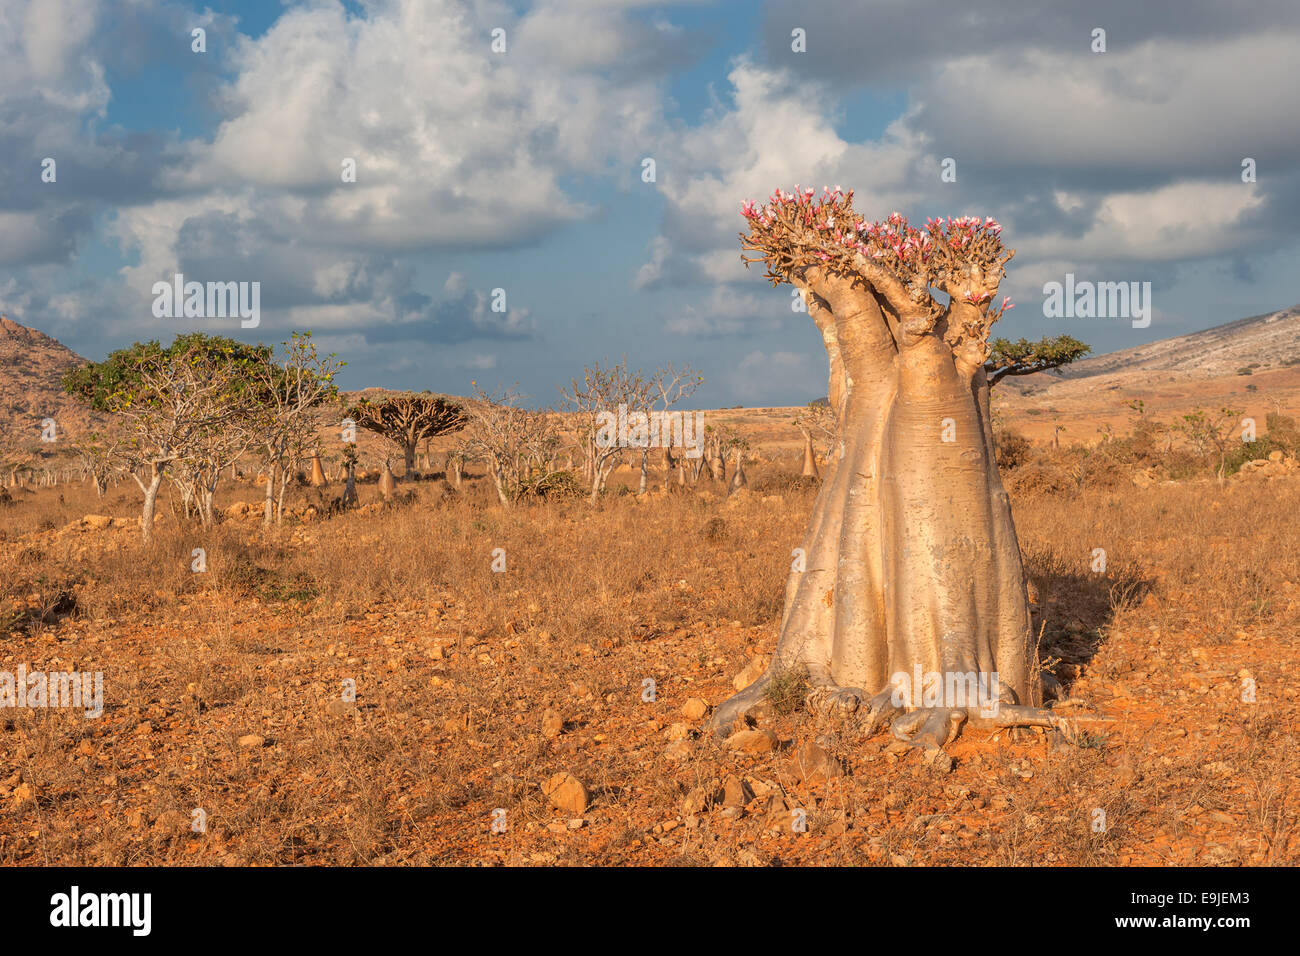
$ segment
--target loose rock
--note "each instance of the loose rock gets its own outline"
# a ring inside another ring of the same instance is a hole
[[[543,791],[554,807],[566,812],[572,816],[579,816],[587,810],[589,795],[584,785],[570,772],[561,772],[552,776],[543,786]]]

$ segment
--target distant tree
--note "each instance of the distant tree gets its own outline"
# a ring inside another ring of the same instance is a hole
[[[725,425],[718,427],[708,426],[705,430],[705,438],[702,459],[709,469],[711,478],[719,482],[726,482],[726,460],[729,454],[736,456],[736,465],[739,467],[741,453],[748,448],[748,442],[741,437],[735,428],[729,425]]]
[[[730,450],[733,456],[733,472],[732,479],[729,485],[729,490],[733,492],[748,485],[744,471],[743,462],[744,453],[750,448],[750,443],[733,429],[727,428],[729,433],[724,440],[724,448]]]
[[[319,436],[323,407],[336,400],[338,392],[333,379],[345,364],[334,355],[320,356],[308,332],[294,334],[282,344],[283,356],[280,362],[268,354],[267,360],[253,368],[258,402],[254,415],[255,448],[266,478],[264,525],[283,520],[284,498],[288,483],[299,467],[320,451]]]
[[[556,421],[550,410],[531,410],[523,406],[523,397],[511,389],[490,395],[475,385],[475,400],[467,405],[466,412],[469,424],[464,447],[466,454],[486,461],[501,505],[509,507],[517,501],[530,473],[552,458],[556,440]]]
[[[199,510],[206,524],[211,521],[213,491],[221,469],[246,447],[252,436],[245,428],[253,398],[251,368],[266,361],[269,349],[200,333],[179,335],[169,347],[151,341],[113,352],[102,362],[92,362],[68,372],[63,381],[64,389],[96,409],[118,416],[132,437],[122,452],[144,497],[141,520],[144,541],[151,540],[158,491],[165,477],[171,475],[189,499],[198,490],[203,492]]]
[[[809,403],[805,410],[794,419],[794,424],[798,427],[804,438],[804,446],[802,476],[815,478],[819,476],[816,459],[814,436],[825,440],[829,448],[837,439],[835,417],[828,400],[820,399]]]
[[[363,397],[347,414],[361,427],[380,435],[397,445],[403,453],[405,472],[408,477],[414,469],[416,448],[420,442],[433,437],[458,432],[464,428],[467,421],[463,408],[449,397],[426,392],[394,394],[375,401]]]
[[[0,464],[8,473],[8,482],[10,487],[17,487],[19,480],[18,476],[20,472],[31,471],[40,457],[38,440],[35,432],[26,435],[11,425],[0,425]]]
[[[79,465],[85,477],[90,478],[96,490],[97,496],[103,498],[114,475],[129,469],[131,461],[127,451],[131,446],[131,437],[118,429],[105,432],[88,432],[73,440],[72,446]]]
[[[353,508],[357,506],[358,500],[356,489],[356,470],[358,462],[358,453],[355,443],[345,442],[341,450],[341,467],[344,477],[344,488],[339,503],[343,509]]]
[[[664,445],[668,469],[679,466],[672,456],[672,446],[673,432],[666,425],[672,407],[690,397],[705,380],[688,365],[679,370],[672,363],[656,370],[647,383],[646,395],[649,414],[662,413],[660,437]],[[648,478],[649,446],[648,442],[641,448],[639,494],[646,494]]]
[[[990,387],[1005,377],[1025,375],[1056,369],[1069,364],[1090,353],[1091,347],[1067,334],[1054,337],[1046,337],[1032,343],[1023,338],[1013,342],[999,337],[990,344],[990,354],[984,365]]]
[[[1233,438],[1233,432],[1242,415],[1241,411],[1223,407],[1216,413],[1208,413],[1198,407],[1186,415],[1173,428],[1184,435],[1198,454],[1203,455],[1217,453],[1219,458],[1217,477],[1220,486],[1225,482],[1227,453]]]
[[[622,405],[624,413],[648,408],[649,384],[639,371],[630,371],[625,358],[620,364],[603,367],[599,362],[584,369],[582,379],[572,379],[570,389],[560,389],[566,410],[576,413],[581,448],[583,455],[583,474],[589,482],[589,498],[593,503],[604,492],[609,474],[622,458],[625,450],[621,436],[611,434],[609,425],[612,415],[616,421]]]

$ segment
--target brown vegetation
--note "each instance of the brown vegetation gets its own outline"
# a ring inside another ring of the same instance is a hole
[[[261,490],[249,481],[223,488],[224,516],[210,529],[180,522],[168,503],[152,549],[139,541],[137,494],[126,484],[97,499],[93,487],[15,488],[1,514],[0,669],[104,671],[105,713],[99,720],[60,710],[0,711],[0,863],[71,863],[924,863],[1297,863],[1297,691],[1290,682],[1300,625],[1300,546],[1293,532],[1300,482],[1293,474],[1213,482],[1211,461],[1180,482],[1134,485],[1142,463],[1069,470],[1099,453],[1034,449],[1008,475],[1042,649],[1070,710],[1106,718],[1070,743],[1053,733],[973,731],[933,757],[879,735],[866,739],[803,708],[797,678],[775,680],[772,714],[746,737],[724,742],[699,734],[711,707],[733,693],[738,672],[759,673],[774,645],[786,575],[817,487],[799,476],[802,443],[785,410],[788,454],[753,443],[748,487],[728,497],[720,482],[661,492],[662,471],[641,498],[635,466],[621,466],[594,507],[580,493],[500,507],[490,478],[472,466],[459,493],[443,480],[405,482],[386,504],[370,476],[360,486],[361,507],[332,518],[303,511],[309,491],[297,489],[283,528],[260,526]],[[1032,468],[1061,480],[1054,490],[1021,490]],[[190,571],[196,547],[206,549],[208,571]],[[206,811],[206,834],[190,830],[193,809]],[[1257,683],[1256,703],[1241,700],[1244,680]],[[1106,571],[1093,571],[1096,548],[1106,550]],[[492,571],[495,549],[504,549],[505,572]],[[504,809],[505,832],[491,832],[496,810]]]

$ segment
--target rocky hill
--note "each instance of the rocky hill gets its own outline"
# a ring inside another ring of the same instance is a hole
[[[1300,304],[1284,310],[1240,319],[1204,330],[1082,360],[1065,370],[1062,379],[1069,380],[1118,373],[1147,372],[1169,372],[1204,378],[1236,374],[1240,368],[1267,369],[1300,365]]]
[[[1044,441],[1063,431],[1063,441],[1096,441],[1107,427],[1120,434],[1128,427],[1134,412],[1129,403],[1141,400],[1149,416],[1170,421],[1195,408],[1230,408],[1263,422],[1270,410],[1300,415],[1300,309],[1299,305],[1275,312],[1243,318],[1204,330],[1089,358],[1062,370],[1062,374],[1046,373],[1005,380],[995,391],[995,407],[1000,407],[1007,424],[1028,437]]]
[[[40,441],[42,421],[48,417],[55,420],[59,436],[74,437],[89,428],[98,416],[93,416],[85,406],[62,392],[61,379],[65,372],[86,360],[48,335],[0,316],[0,435],[21,443]]]

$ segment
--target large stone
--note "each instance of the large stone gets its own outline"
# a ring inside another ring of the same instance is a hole
[[[709,711],[709,706],[707,702],[699,698],[690,698],[684,704],[682,710],[683,715],[689,719],[694,720],[700,719],[707,715]]]
[[[570,772],[561,772],[552,776],[541,788],[553,806],[573,816],[579,816],[587,810],[589,795],[584,785]]]
[[[842,775],[842,769],[838,762],[823,748],[813,741],[808,741],[796,752],[792,760],[791,771],[800,781],[810,786],[817,786],[825,783],[831,779]]]
[[[740,730],[726,739],[725,746],[730,750],[744,753],[757,754],[768,753],[776,749],[777,739],[775,734],[768,730],[760,729]]]
[[[682,812],[685,817],[696,816],[714,807],[724,795],[716,778],[706,784],[692,789],[683,801]]]
[[[666,738],[670,741],[678,741],[690,739],[696,734],[695,729],[688,724],[680,722],[676,722],[669,726],[665,734]]]
[[[767,671],[768,659],[764,656],[759,656],[752,659],[733,679],[733,687],[737,690],[743,690],[761,677]]]
[[[723,797],[722,802],[724,807],[733,808],[744,807],[754,796],[752,789],[739,777],[733,774],[727,777],[723,784]]]
[[[543,736],[549,739],[557,737],[562,733],[565,721],[561,715],[552,709],[547,709],[543,715],[541,723],[541,732]]]

